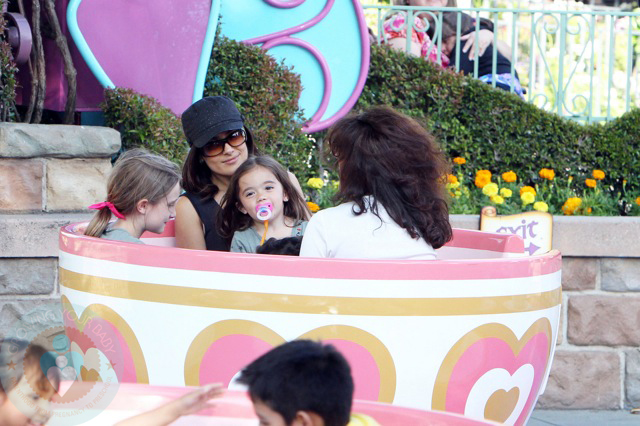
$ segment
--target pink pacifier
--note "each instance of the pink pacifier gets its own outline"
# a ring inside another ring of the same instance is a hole
[[[267,202],[268,203],[259,204],[256,206],[256,210],[257,218],[262,221],[266,221],[270,219],[272,216],[272,212],[273,206],[271,203]]]

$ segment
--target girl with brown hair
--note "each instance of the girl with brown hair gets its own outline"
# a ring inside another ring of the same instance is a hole
[[[105,202],[92,205],[90,209],[98,210],[85,231],[85,235],[108,239],[141,244],[140,236],[146,231],[162,233],[167,222],[175,217],[175,206],[181,191],[179,168],[167,159],[140,149],[135,149],[126,152],[119,158],[111,172],[107,184],[107,198]],[[110,225],[112,214],[118,219]]]
[[[249,157],[236,171],[231,179],[226,193],[222,201],[223,207],[219,214],[218,221],[220,234],[226,238],[232,238],[230,251],[254,253],[267,240],[271,238],[280,239],[290,237],[298,237],[304,234],[310,212],[303,198],[289,178],[287,171],[275,160],[268,156]]]
[[[336,197],[344,204],[317,212],[310,221],[303,240],[300,255],[310,257],[389,259],[436,259],[435,250],[453,238],[449,221],[443,176],[448,173],[448,165],[434,137],[414,120],[387,107],[377,107],[360,114],[343,118],[331,127],[327,136],[330,148],[338,163],[340,179],[340,187]]]

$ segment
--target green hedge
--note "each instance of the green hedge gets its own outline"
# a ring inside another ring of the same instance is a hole
[[[366,85],[354,109],[362,110],[374,105],[385,104],[392,106],[418,119],[438,137],[444,148],[451,157],[465,157],[470,170],[488,169],[495,173],[513,170],[523,179],[536,182],[540,168],[552,168],[558,173],[566,173],[576,177],[575,182],[579,182],[594,169],[603,169],[608,177],[607,182],[621,189],[623,179],[628,181],[627,188],[640,189],[640,110],[636,109],[605,125],[597,124],[583,125],[544,111],[507,92],[492,87],[468,76],[463,76],[449,70],[443,70],[429,62],[383,46],[373,45],[371,49],[371,64]]]
[[[225,95],[234,100],[245,117],[245,121],[252,131],[258,147],[262,152],[271,155],[288,168],[302,181],[315,174],[315,167],[309,161],[314,151],[314,144],[301,130],[304,120],[302,113],[298,106],[298,101],[302,88],[299,76],[288,67],[267,54],[259,47],[246,45],[219,35],[215,42],[205,84],[205,96]]]
[[[130,89],[118,88],[114,89],[106,89],[104,93],[105,100],[101,107],[105,115],[105,121],[107,126],[118,130],[121,134],[122,145],[123,149],[129,149],[137,147],[143,147],[153,152],[164,156],[177,164],[182,165],[188,151],[188,146],[182,130],[180,119],[169,109],[163,106],[154,98],[140,94]]]

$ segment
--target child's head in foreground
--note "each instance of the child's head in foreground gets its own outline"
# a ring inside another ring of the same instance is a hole
[[[31,424],[45,424],[51,415],[50,401],[57,390],[59,383],[59,378],[52,369],[50,374],[45,375],[41,368],[41,361],[43,357],[52,356],[40,346],[16,339],[6,339],[0,342],[0,426],[21,426]]]
[[[343,426],[349,423],[354,388],[350,366],[344,357],[332,346],[309,340],[296,340],[279,346],[268,352],[247,366],[242,372],[238,382],[246,385],[261,425],[281,426]]]

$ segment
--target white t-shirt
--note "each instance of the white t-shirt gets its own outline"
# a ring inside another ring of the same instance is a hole
[[[357,259],[406,259],[435,260],[437,256],[433,247],[422,238],[416,239],[412,238],[406,230],[398,225],[388,214],[384,207],[379,202],[377,206],[380,219],[368,209],[365,213],[356,216],[352,211],[355,203],[349,202],[338,206],[320,211],[312,216],[307,227],[302,243],[300,257],[309,257],[348,258]],[[366,197],[365,206],[369,204],[373,197]]]

